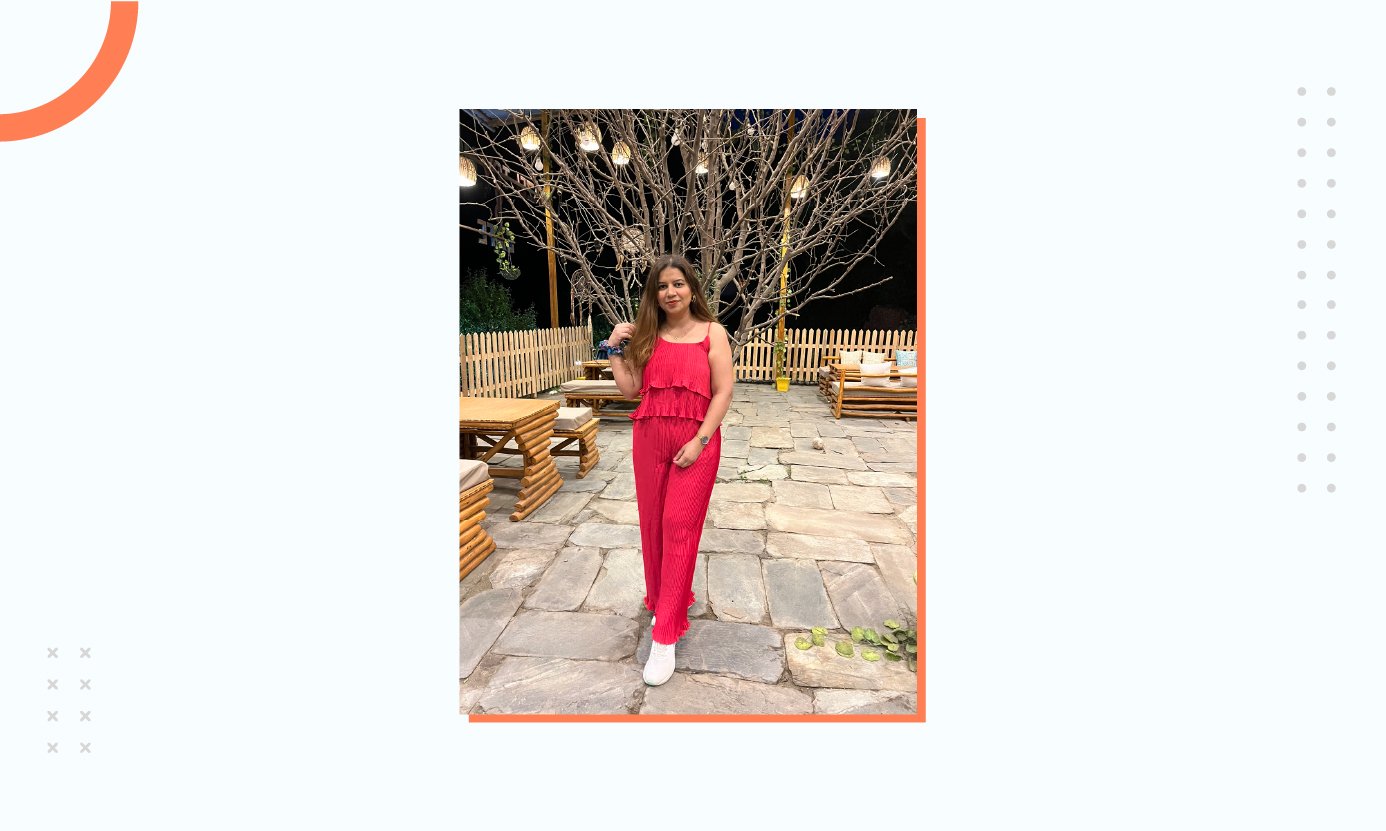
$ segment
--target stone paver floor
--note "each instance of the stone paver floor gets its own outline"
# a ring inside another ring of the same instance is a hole
[[[828,641],[844,640],[853,626],[881,628],[885,619],[916,621],[916,424],[905,419],[834,418],[814,387],[796,386],[781,394],[768,384],[738,383],[723,428],[723,452],[695,571],[690,631],[679,641],[675,676],[662,687],[646,687],[640,676],[650,643],[650,614],[642,605],[644,587],[631,460],[631,422],[604,418],[599,431],[600,463],[585,479],[576,479],[577,459],[557,460],[565,484],[543,507],[519,523],[507,519],[516,499],[517,479],[497,479],[485,523],[498,549],[460,583],[460,713],[746,713],[915,713],[917,676],[902,663],[843,658],[829,646],[799,651],[794,642],[816,625],[828,628]]]

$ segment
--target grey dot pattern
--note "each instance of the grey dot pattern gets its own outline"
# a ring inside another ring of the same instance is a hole
[[[1337,300],[1308,294],[1295,299],[1296,308],[1302,312],[1295,330],[1301,356],[1296,365],[1298,370],[1307,374],[1299,380],[1305,387],[1295,392],[1300,417],[1293,422],[1305,445],[1296,452],[1296,463],[1310,465],[1316,460],[1336,461],[1337,454],[1311,445],[1337,433],[1337,420],[1321,419],[1315,407],[1336,406],[1337,393],[1324,389],[1320,382],[1325,379],[1309,369],[1310,362],[1331,372],[1338,368],[1332,353],[1316,352],[1337,346],[1337,327],[1319,326],[1314,309],[1336,310]],[[1298,219],[1302,221],[1295,236],[1300,268],[1296,269],[1296,280],[1306,281],[1312,270],[1331,281],[1337,278],[1336,270],[1317,271],[1311,267],[1325,260],[1337,260],[1337,233],[1331,239],[1325,231],[1329,226],[1314,223],[1337,220],[1337,207],[1305,200],[1307,193],[1298,196],[1301,204],[1293,206]],[[1313,113],[1296,114],[1297,140],[1293,145],[1301,171],[1295,186],[1301,190],[1307,190],[1309,179],[1318,173],[1336,169],[1337,147],[1328,145],[1327,133],[1317,133],[1310,123],[1336,128],[1337,115],[1312,118]],[[1306,477],[1295,486],[1299,493],[1320,492],[1336,493],[1337,484]],[[1318,178],[1330,191],[1338,186],[1337,178]],[[1297,97],[1309,96],[1309,88],[1301,86],[1296,89]],[[1319,87],[1330,97],[1337,95],[1334,87]],[[1314,467],[1304,467],[1301,472],[1312,475]],[[1313,282],[1300,287],[1313,292]]]

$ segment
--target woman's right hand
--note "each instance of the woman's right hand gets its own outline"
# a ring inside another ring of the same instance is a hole
[[[614,326],[610,336],[607,340],[608,344],[618,346],[625,340],[633,338],[635,332],[635,328],[633,324],[628,322],[619,322]]]

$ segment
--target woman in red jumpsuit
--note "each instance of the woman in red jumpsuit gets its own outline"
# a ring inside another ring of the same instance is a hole
[[[720,459],[720,425],[731,402],[733,379],[731,350],[726,330],[715,321],[694,270],[682,256],[666,255],[655,260],[643,291],[636,323],[618,322],[608,338],[614,379],[624,396],[642,398],[633,416],[633,461],[646,587],[645,605],[654,615],[653,644],[643,673],[646,684],[660,685],[673,675],[676,643],[688,627],[687,609],[695,601],[691,589],[700,537]]]

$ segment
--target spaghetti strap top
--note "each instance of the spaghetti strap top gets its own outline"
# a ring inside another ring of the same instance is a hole
[[[701,342],[685,343],[670,342],[657,335],[654,349],[643,370],[642,387],[640,391],[641,403],[630,417],[637,420],[654,417],[669,417],[704,420],[711,400],[709,355],[711,322]]]

